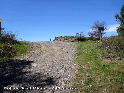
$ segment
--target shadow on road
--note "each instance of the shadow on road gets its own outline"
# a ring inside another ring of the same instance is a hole
[[[42,75],[44,74],[38,73],[32,74],[31,72],[23,70],[26,68],[27,70],[27,68],[30,69],[31,67],[31,63],[33,63],[33,61],[19,60],[12,60],[14,61],[5,62],[1,62],[0,65],[0,92],[2,93],[6,91],[10,91],[6,93],[11,93],[15,91],[15,92],[18,91],[28,91],[24,89],[25,90],[4,90],[4,88],[12,85],[15,85],[15,87],[18,87],[17,85],[19,85],[19,87],[24,87],[24,88],[35,87],[44,87],[54,85],[56,85],[56,80],[58,80],[54,78],[47,75]]]

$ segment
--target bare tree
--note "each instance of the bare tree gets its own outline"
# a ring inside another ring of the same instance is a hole
[[[91,28],[92,30],[88,32],[89,36],[94,37],[100,38],[98,39],[101,41],[102,41],[102,37],[104,33],[105,35],[105,30],[107,30],[107,27],[105,22],[103,21],[104,22],[95,21],[93,26]]]
[[[80,36],[79,33],[76,33],[76,37],[79,37]]]

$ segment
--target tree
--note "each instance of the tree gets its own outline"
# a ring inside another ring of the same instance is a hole
[[[84,37],[83,32],[80,32],[80,37]]]
[[[83,35],[84,37],[83,32],[79,32],[81,33],[76,33],[76,37],[83,37]]]
[[[116,20],[120,22],[120,25],[117,30],[119,36],[120,36],[124,37],[124,5],[123,5],[120,12],[120,15],[118,14],[115,15]]]
[[[107,27],[105,22],[103,21],[104,22],[95,21],[93,26],[91,27],[91,31],[88,32],[88,35],[91,37],[95,37],[99,38],[100,41],[102,41],[102,37],[104,33],[105,35],[105,30],[107,30]]]
[[[80,36],[79,33],[76,33],[76,37],[79,37]]]

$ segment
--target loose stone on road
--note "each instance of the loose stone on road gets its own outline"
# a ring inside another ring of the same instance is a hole
[[[31,44],[32,51],[21,57],[16,60],[16,63],[19,62],[17,66],[19,67],[19,66],[21,64],[21,61],[25,61],[23,63],[25,66],[25,64],[27,65],[20,69],[22,70],[18,76],[14,75],[16,80],[17,81],[12,81],[14,82],[7,85],[6,83],[6,87],[13,86],[13,87],[17,87],[17,86],[21,88],[21,87],[28,88],[23,90],[22,89],[18,90],[12,90],[19,93],[23,92],[28,93],[69,93],[71,89],[61,89],[64,88],[71,88],[71,84],[72,84],[76,69],[75,70],[75,65],[74,60],[76,52],[76,47],[75,43],[67,42],[63,42],[55,41],[53,42],[29,42],[30,46]],[[28,89],[34,87],[41,88],[45,88],[43,89]],[[18,72],[17,68],[15,69],[16,73],[15,71],[16,75]],[[10,91],[3,91],[6,93],[10,93]],[[4,83],[3,81],[3,85],[5,85]],[[58,88],[58,89],[55,88],[59,87]],[[18,81],[19,79],[19,82],[17,82]],[[20,67],[22,66],[24,66],[22,65]],[[4,79],[4,76],[3,77]]]

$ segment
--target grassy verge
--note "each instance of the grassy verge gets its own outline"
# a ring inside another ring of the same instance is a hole
[[[100,57],[104,51],[97,47],[98,43],[95,41],[88,41],[86,42],[82,42],[77,44],[78,48],[77,50],[77,54],[76,61],[79,65],[78,71],[76,75],[75,82],[73,86],[74,88],[75,86],[78,90],[76,91],[83,93],[124,93],[124,62],[122,60],[118,61],[101,60]]]
[[[19,41],[20,44],[17,44],[12,47],[16,47],[15,48],[17,51],[17,56],[16,54],[15,58],[25,54],[29,51],[31,50],[30,45],[23,41]]]

